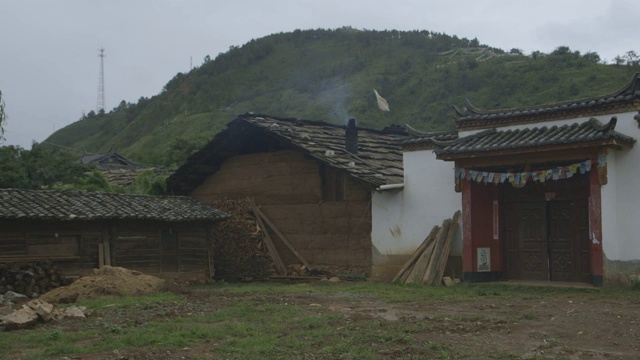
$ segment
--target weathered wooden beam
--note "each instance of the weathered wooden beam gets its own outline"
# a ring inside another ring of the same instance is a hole
[[[394,278],[392,284],[398,282],[402,277],[415,263],[433,239],[438,230],[438,225],[434,226],[429,234],[418,248],[414,252],[407,262],[403,266]]]
[[[308,262],[303,258],[301,254],[296,250],[282,233],[278,229],[264,214],[257,206],[253,206],[255,214],[262,218],[266,223],[276,234],[281,240],[303,264],[310,270],[312,269]]]
[[[434,281],[436,274],[436,269],[438,269],[441,255],[447,235],[447,232],[450,226],[452,219],[447,219],[442,222],[441,230],[436,238],[435,245],[429,264],[422,279],[422,283],[428,285],[432,285]]]
[[[274,262],[278,274],[283,275],[287,274],[286,267],[281,259],[273,242],[267,228],[264,223],[263,220],[259,214],[259,210],[252,202],[252,210],[254,213],[259,226],[263,232],[263,241],[266,247]]]
[[[447,264],[452,240],[458,223],[460,219],[461,213],[460,209],[455,212],[449,227],[447,236],[440,256],[440,260],[434,280],[433,285],[440,285],[442,280],[443,275]]]
[[[435,248],[436,242],[432,240],[430,243],[418,259],[415,264],[407,278],[405,283],[422,284],[422,280],[426,273],[429,265],[432,254]],[[440,227],[437,233],[434,237],[434,239],[437,238],[439,233],[444,230]]]

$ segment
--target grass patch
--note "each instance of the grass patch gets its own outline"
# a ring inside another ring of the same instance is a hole
[[[463,283],[453,287],[412,285],[394,285],[370,282],[344,283],[338,284],[322,282],[292,285],[274,283],[254,283],[250,284],[230,283],[219,283],[213,286],[214,290],[235,293],[273,293],[277,292],[296,293],[330,293],[337,294],[344,293],[374,296],[382,300],[393,303],[433,301],[460,302],[471,301],[486,298],[507,298],[534,299],[561,295],[598,294],[601,290],[593,289],[549,287],[520,286],[514,285],[491,284],[487,285]]]
[[[45,324],[32,330],[3,333],[0,337],[0,358],[38,359],[88,353],[105,354],[124,349],[182,349],[188,347],[204,348],[216,358],[244,359],[278,358],[283,359],[332,359],[405,358],[410,353],[411,357],[439,359],[473,357],[477,355],[475,346],[455,346],[439,336],[451,329],[453,337],[476,333],[492,322],[491,314],[467,312],[419,319],[409,317],[394,321],[387,321],[359,309],[335,311],[326,306],[310,306],[305,297],[291,294],[332,294],[321,299],[330,304],[334,299],[339,306],[351,301],[369,303],[371,299],[397,304],[408,303],[407,308],[424,308],[424,314],[429,314],[429,304],[477,303],[491,299],[504,300],[530,298],[560,297],[575,298],[582,294],[607,294],[595,290],[527,287],[522,286],[462,284],[451,288],[442,287],[406,286],[362,282],[333,284],[321,283],[291,285],[267,283],[241,284],[219,284],[200,289],[197,299],[204,308],[192,311],[185,297],[169,294],[102,299],[78,303],[96,311],[97,315],[80,324],[76,321]],[[511,322],[539,319],[534,312],[516,313],[502,313]],[[493,358],[513,357],[496,349],[495,354],[482,354]],[[168,315],[157,318],[153,314],[174,314],[174,309],[183,309],[176,315]],[[130,317],[149,311],[139,322]],[[206,301],[215,302],[215,306],[207,307]]]
[[[159,293],[161,294],[156,294],[140,296],[110,297],[108,297],[92,300],[86,300],[73,304],[77,306],[84,306],[88,309],[99,310],[115,309],[125,307],[137,306],[140,307],[151,306],[166,302],[174,301],[174,302],[182,300],[180,296],[170,293]]]

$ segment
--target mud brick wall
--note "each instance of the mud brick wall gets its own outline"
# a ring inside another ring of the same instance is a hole
[[[353,179],[346,177],[344,201],[323,201],[322,191],[321,164],[299,152],[290,150],[273,152],[240,155],[229,158],[222,165],[219,171],[205,180],[191,195],[201,200],[211,202],[221,199],[243,199],[251,196],[265,214],[287,238],[293,246],[313,267],[338,273],[342,272],[369,273],[371,265],[371,222],[370,191]],[[300,263],[279,240],[273,240],[285,264]]]

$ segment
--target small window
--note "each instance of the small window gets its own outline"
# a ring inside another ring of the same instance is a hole
[[[333,168],[326,166],[321,166],[322,186],[322,195],[324,201],[344,201],[345,197],[345,187],[346,177],[344,173]]]

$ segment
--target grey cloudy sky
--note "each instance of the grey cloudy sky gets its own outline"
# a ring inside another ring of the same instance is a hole
[[[445,1],[423,0],[318,0],[231,0],[175,0],[0,0],[0,85],[9,118],[6,128],[4,145],[18,145],[29,149],[33,140],[40,142],[54,131],[79,119],[83,114],[97,108],[99,65],[98,48],[105,47],[105,85],[106,111],[112,110],[122,100],[133,102],[140,98],[156,95],[176,73],[189,71],[191,57],[196,67],[208,53],[213,58],[233,45],[239,46],[253,39],[279,32],[288,32],[297,29],[334,28],[346,26],[362,29],[430,30],[472,39],[477,37],[480,43],[504,49],[519,48],[528,53],[535,50],[549,52],[563,44],[581,52],[594,51],[607,61],[630,50],[640,51],[638,43],[638,20],[640,16],[640,2],[633,0],[449,0]]]

